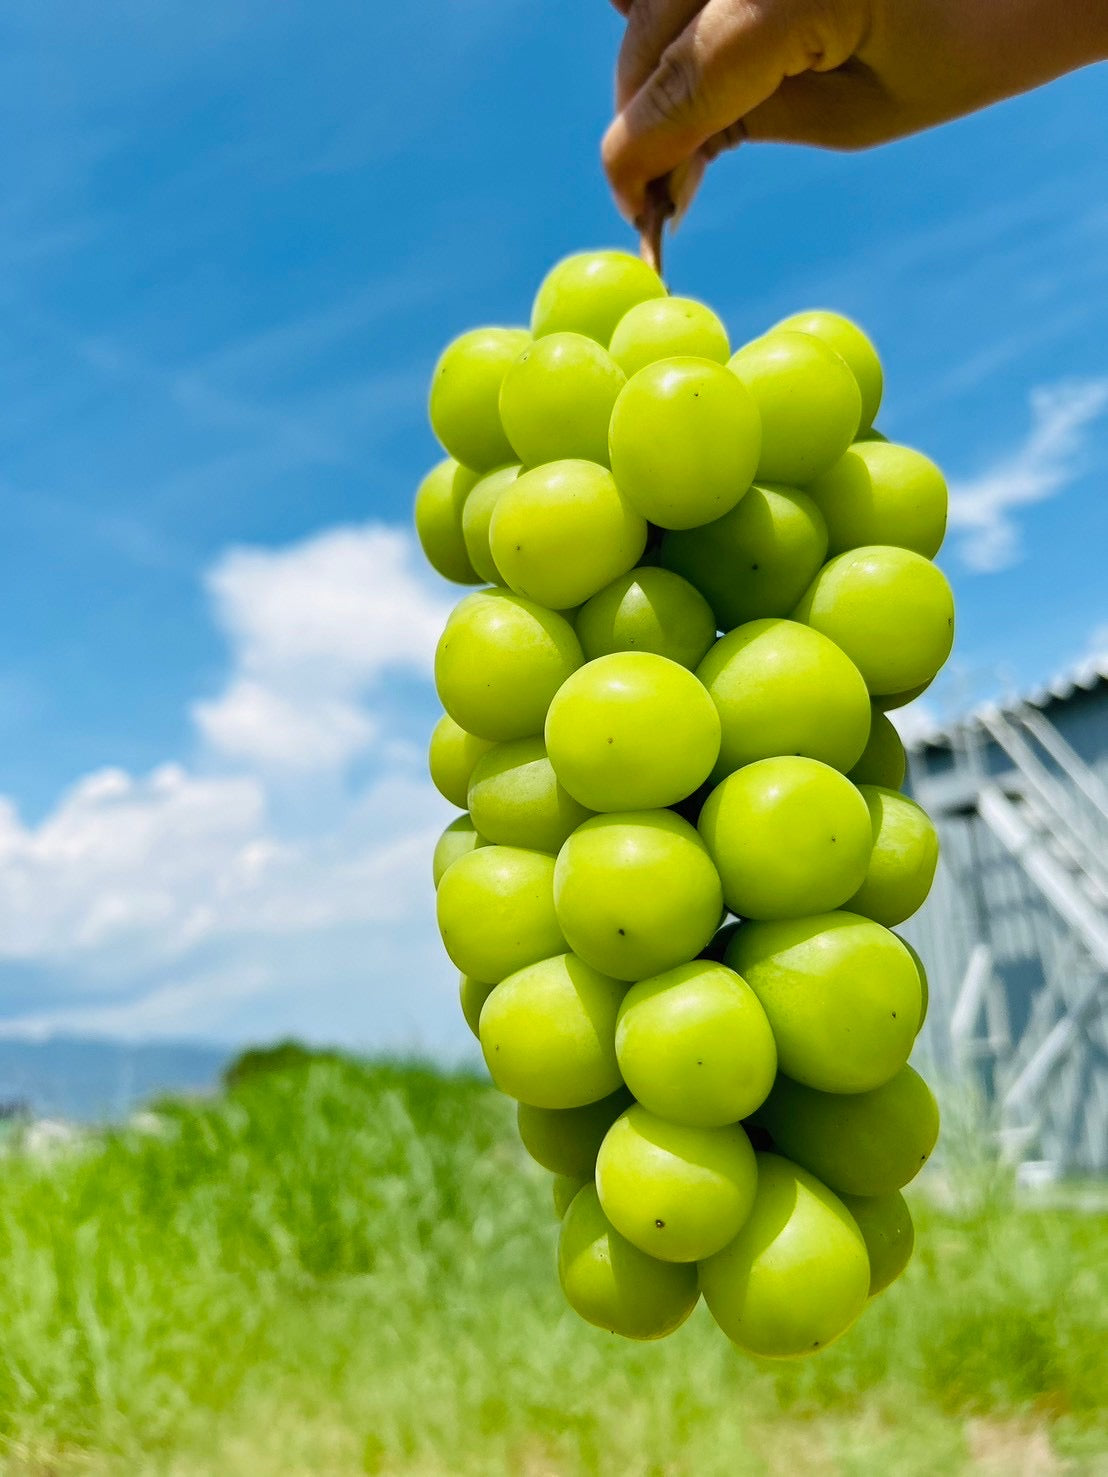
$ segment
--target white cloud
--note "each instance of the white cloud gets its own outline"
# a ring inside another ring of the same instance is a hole
[[[1090,425],[1108,408],[1108,377],[1063,382],[1035,389],[1031,396],[1031,428],[1026,438],[1013,454],[999,461],[976,478],[950,484],[950,526],[964,534],[958,545],[959,555],[972,570],[991,573],[1017,562],[1020,556],[1020,533],[1012,511],[1054,497],[1077,476]]]
[[[428,677],[436,641],[450,604],[417,569],[412,539],[400,530],[375,524],[329,530],[284,550],[233,549],[219,560],[206,580],[217,616],[231,644],[233,660],[229,681],[220,696],[194,704],[193,716],[205,740],[219,753],[267,767],[310,769],[340,766],[371,744],[378,730],[364,699],[387,673],[406,670]]]
[[[401,529],[370,526],[333,530],[280,550],[235,549],[217,562],[207,581],[215,615],[229,640],[229,677],[221,695],[192,708],[203,748],[196,765],[164,764],[143,778],[109,767],[79,779],[38,824],[26,825],[11,801],[0,797],[0,989],[7,997],[0,1034],[39,1035],[55,1030],[241,1038],[292,1030],[308,1036],[395,1045],[459,1042],[452,976],[435,931],[429,855],[450,811],[427,780],[423,750],[388,729],[389,674],[429,678],[435,638],[449,605],[417,572],[415,542]],[[369,778],[355,782],[345,767],[370,744],[376,763]]]
[[[899,709],[893,710],[887,714],[907,748],[912,748],[926,741],[939,730],[940,725],[936,711],[923,698]]]

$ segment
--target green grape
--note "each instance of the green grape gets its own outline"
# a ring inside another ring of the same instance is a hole
[[[496,742],[540,734],[550,702],[565,679],[584,661],[573,627],[559,614],[508,591],[487,590],[466,597],[453,612],[440,639],[435,658],[435,683],[440,700],[449,714],[465,731]]]
[[[865,1243],[871,1271],[869,1297],[882,1291],[901,1275],[910,1260],[914,1244],[914,1229],[908,1206],[898,1190],[887,1195],[872,1197],[842,1195],[841,1200],[859,1228]]]
[[[587,460],[553,461],[522,473],[499,497],[490,526],[490,547],[497,567],[512,590],[553,609],[564,610],[581,604],[618,576],[633,567],[646,545],[646,521],[630,507],[607,469]]]
[[[632,985],[621,1006],[616,1031],[617,1057],[628,1088],[649,1111],[672,1122],[704,1128],[736,1123],[754,1111],[770,1092],[777,1067],[776,1045],[766,1014],[751,987],[732,970],[709,960],[694,960]]]
[[[478,834],[469,815],[459,817],[449,824],[441,834],[434,850],[432,866],[434,887],[437,889],[446,870],[459,858],[489,844],[486,839]]]
[[[868,442],[873,441],[887,443],[889,438],[875,427],[870,427],[868,430],[860,431],[856,439],[857,442]]]
[[[659,809],[687,797],[708,777],[719,751],[720,721],[712,700],[694,673],[664,657],[645,652],[621,652],[587,662],[563,684],[550,705],[545,730],[548,753],[558,779],[572,795],[595,812]]]
[[[572,831],[592,814],[566,791],[555,775],[541,737],[512,740],[494,746],[476,763],[467,794],[475,826],[492,842],[555,854]]]
[[[739,917],[758,919],[794,918],[838,908],[855,892],[864,876],[873,842],[868,810],[858,790],[838,771],[807,757],[784,756],[753,762],[724,779],[706,800],[698,827],[720,875],[728,908]]]
[[[889,694],[877,694],[872,697],[874,707],[884,712],[888,712],[906,706],[914,701],[932,685],[933,677],[928,680],[901,692]]]
[[[717,929],[723,909],[719,878],[698,833],[682,818],[665,809],[600,815],[586,822],[573,833],[559,852],[555,868],[555,901],[559,923],[571,948],[596,968],[622,980],[637,980],[659,973],[695,956]]]
[[[536,1108],[574,1109],[610,1096],[622,1084],[614,1047],[615,1020],[626,985],[597,971],[572,954],[563,953],[534,962],[502,979],[486,1002],[481,1015],[481,1045],[492,1080],[505,1093]]]
[[[848,776],[856,785],[873,784],[898,791],[905,779],[907,764],[905,748],[895,727],[880,709],[874,705],[869,737],[860,757],[848,772]]]
[[[462,509],[461,524],[467,554],[472,565],[480,578],[493,585],[503,585],[504,581],[493,559],[490,546],[490,528],[492,516],[501,492],[517,478],[521,470],[519,464],[510,464],[488,473],[477,482],[466,499]]]
[[[758,1187],[752,1211],[734,1241],[700,1265],[700,1284],[710,1313],[730,1340],[743,1350],[766,1357],[786,1358],[814,1353],[840,1336],[858,1318],[868,1297],[870,1270],[864,1242],[858,1227],[836,1196],[804,1169],[775,1154],[757,1154]]]
[[[720,927],[717,932],[698,956],[698,960],[703,960],[722,963],[728,946],[735,933],[741,925],[740,920],[732,919]]]
[[[947,519],[947,488],[940,469],[924,455],[908,447],[881,441],[866,441],[853,444],[835,464],[809,485],[808,491],[819,506],[828,528],[831,556],[860,546],[879,545],[902,547],[932,559],[942,545]]]
[[[478,981],[467,975],[459,974],[459,997],[463,1016],[472,1034],[479,1040],[480,1036],[479,1026],[481,1011],[490,993],[495,986],[491,983]]]
[[[758,480],[804,486],[836,462],[854,439],[862,413],[859,387],[845,360],[818,338],[788,330],[775,330],[738,350],[728,365],[752,395],[760,415],[762,428],[761,452],[756,473]]]
[[[549,1109],[520,1103],[516,1111],[520,1137],[527,1152],[541,1166],[558,1174],[583,1180],[592,1179],[600,1144],[612,1124],[631,1103],[631,1094],[623,1087],[608,1096],[582,1106],[568,1109]]]
[[[938,1107],[925,1081],[909,1066],[904,1066],[890,1081],[865,1093],[849,1095],[820,1092],[779,1075],[770,1095],[757,1112],[757,1121],[769,1132],[780,1151],[808,1169],[834,1191],[859,1196],[883,1196],[901,1188],[917,1175],[932,1151],[939,1132]]]
[[[757,1190],[755,1156],[741,1127],[693,1127],[669,1123],[635,1104],[618,1117],[602,1142],[596,1165],[596,1185],[603,1211],[616,1230],[641,1251],[667,1262],[695,1262],[713,1254],[732,1240],[749,1214]]]
[[[631,377],[621,391],[610,416],[609,447],[612,472],[625,498],[645,518],[666,529],[687,529],[720,518],[738,503],[751,484],[758,458],[760,434],[758,412],[750,395],[726,367],[707,359],[680,357],[655,361]]]
[[[756,618],[787,616],[806,590],[826,558],[827,531],[817,505],[803,492],[755,483],[730,513],[698,529],[666,533],[661,544],[660,563],[689,580],[708,600],[720,629],[728,630]]]
[[[453,805],[462,810],[466,809],[469,780],[477,760],[492,747],[491,741],[469,734],[447,715],[443,715],[434,728],[429,747],[429,769],[432,780],[439,792]]]
[[[873,837],[873,847],[864,881],[846,905],[854,911],[888,926],[904,921],[921,907],[931,888],[939,857],[939,842],[935,827],[923,809],[913,800],[895,790],[864,784],[860,789],[870,814]]]
[[[885,546],[870,546],[835,556],[821,569],[796,607],[793,617],[818,629],[839,645],[859,668],[872,694],[900,694],[931,680],[949,655],[953,641],[954,623],[953,595],[943,574],[934,564],[913,551]]]
[[[636,650],[654,653],[694,669],[715,640],[716,621],[706,600],[688,581],[665,569],[638,567],[620,576],[585,603],[577,613],[575,627],[587,660],[623,651]]]
[[[414,518],[417,535],[425,557],[435,570],[446,579],[463,584],[480,584],[482,576],[475,569],[468,555],[462,531],[462,523],[468,490],[466,479],[460,475],[467,471],[450,458],[437,464],[421,481],[415,497]]]
[[[650,1340],[662,1338],[675,1331],[690,1315],[699,1298],[696,1267],[690,1264],[666,1263],[644,1254],[618,1233],[603,1214],[595,1186],[587,1183],[572,1201],[563,1218],[558,1250],[558,1277],[568,1303],[581,1318],[598,1327],[631,1339]]]
[[[845,316],[825,310],[809,310],[788,317],[776,325],[774,331],[785,329],[809,334],[820,339],[845,360],[859,387],[861,398],[860,430],[865,431],[871,427],[880,405],[883,391],[883,369],[875,348],[861,328]]]
[[[847,912],[829,912],[799,919],[746,923],[735,933],[725,962],[742,976],[760,1000],[774,1034],[780,1071],[795,1080],[827,1092],[854,1093],[869,1090],[890,1079],[906,1063],[915,1040],[920,1008],[919,976],[910,955],[894,935],[874,922]]]
[[[626,381],[626,375],[604,347],[581,333],[561,332],[550,334],[529,344],[506,374],[500,390],[500,414],[506,434],[520,461],[533,468],[545,462],[575,458],[608,465],[608,425],[615,402]]]
[[[916,967],[919,979],[921,994],[921,1008],[917,1028],[917,1034],[922,1030],[927,1014],[929,1002],[929,985],[927,972],[923,960],[913,945],[899,933],[895,935],[908,951]]]
[[[860,673],[834,643],[805,625],[782,619],[762,619],[739,626],[717,642],[696,670],[720,715],[722,735],[719,757],[711,775],[715,782],[750,762],[780,755],[804,755],[846,772],[862,753],[872,724],[869,697]]]
[[[512,449],[501,423],[499,411],[499,388],[507,371],[532,338],[523,328],[481,328],[462,334],[448,345],[435,366],[430,389],[429,412],[432,429],[448,453],[466,467],[481,473],[513,460]]]
[[[535,338],[559,331],[570,331],[585,334],[607,348],[616,326],[627,311],[637,303],[666,296],[666,289],[658,275],[642,260],[626,252],[606,250],[574,254],[556,264],[541,283],[532,308],[531,325]]]
[[[559,1174],[555,1174],[552,1179],[552,1196],[555,1213],[558,1219],[562,1219],[576,1195],[589,1183],[589,1179],[582,1179]]]
[[[436,899],[438,923],[446,951],[458,969],[480,981],[497,982],[525,966],[560,952],[566,947],[553,908],[553,858],[546,854],[512,847],[484,845],[455,861],[441,878]]]
[[[657,360],[683,356],[693,356],[726,365],[731,352],[726,328],[714,312],[704,304],[694,299],[670,296],[646,300],[629,309],[620,320],[611,337],[610,352],[628,377]]]

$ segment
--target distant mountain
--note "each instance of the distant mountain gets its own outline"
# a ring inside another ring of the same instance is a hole
[[[56,1117],[85,1122],[119,1121],[154,1096],[164,1093],[183,1094],[212,1090],[218,1083],[220,1072],[235,1053],[228,1049],[185,1042],[136,1043],[59,1036],[41,1041],[0,1039],[0,1113],[22,1103],[34,1117]]]

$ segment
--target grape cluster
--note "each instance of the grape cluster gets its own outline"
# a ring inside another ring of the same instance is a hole
[[[934,463],[874,430],[883,369],[869,340],[849,319],[819,310],[794,316],[732,354],[725,326],[703,303],[669,295],[656,273],[630,254],[598,251],[561,261],[539,287],[530,328],[481,328],[450,343],[433,372],[430,421],[448,455],[417,491],[416,528],[430,564],[453,581],[488,586],[461,600],[442,631],[434,670],[444,713],[431,738],[430,772],[442,795],[466,812],[446,829],[434,853],[438,922],[448,955],[461,972],[461,1004],[497,1086],[517,1100],[522,1144],[554,1177],[561,1282],[570,1305],[590,1323],[638,1339],[665,1336],[686,1320],[700,1296],[733,1343],[760,1356],[796,1356],[826,1347],[907,1264],[914,1230],[900,1191],[928,1158],[939,1130],[934,1098],[907,1060],[926,1011],[926,975],[915,952],[891,930],[924,902],[937,863],[937,835],[924,811],[903,793],[905,751],[886,713],[927,687],[952,648],[952,592],[932,560],[945,533],[947,489]]]

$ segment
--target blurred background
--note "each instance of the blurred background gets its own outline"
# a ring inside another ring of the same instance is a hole
[[[425,386],[441,345],[477,322],[524,322],[537,281],[568,250],[630,243],[597,164],[622,21],[602,0],[535,8],[515,0],[429,0],[425,6],[120,0],[108,7],[12,0],[0,18],[0,354],[0,1110],[7,1122],[0,1200],[0,1449],[11,1471],[686,1473],[789,1471],[1104,1471],[1105,1330],[1108,902],[1108,244],[1106,71],[1099,67],[930,134],[852,158],[767,145],[718,161],[667,254],[670,286],[712,303],[740,343],[785,314],[820,304],[854,315],[878,342],[888,374],[881,429],[938,459],[951,483],[951,527],[942,561],[958,596],[960,630],[948,672],[897,720],[911,747],[914,791],[940,822],[945,862],[933,899],[910,932],[932,966],[933,1007],[920,1052],[943,1086],[947,1148],[917,1191],[921,1251],[905,1282],[813,1367],[743,1364],[697,1319],[663,1350],[628,1348],[568,1320],[552,1275],[546,1186],[511,1143],[506,1106],[484,1088],[434,924],[429,853],[450,812],[425,775],[433,646],[454,592],[423,568],[408,519],[413,488],[437,454],[425,419]],[[291,1037],[313,1050],[240,1055]]]

